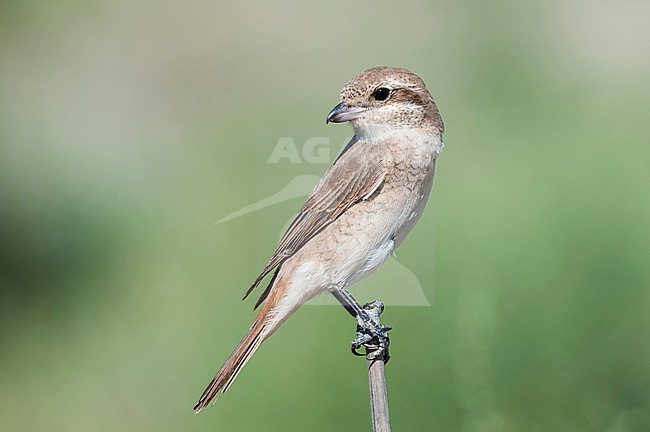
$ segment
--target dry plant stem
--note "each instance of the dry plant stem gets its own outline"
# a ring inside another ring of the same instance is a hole
[[[366,348],[366,357],[367,361],[371,411],[373,432],[390,432],[390,425],[385,373],[385,363],[383,354],[374,359],[369,358],[372,351]],[[373,307],[366,310],[373,321],[380,325],[380,320],[379,316],[382,308],[378,307]]]

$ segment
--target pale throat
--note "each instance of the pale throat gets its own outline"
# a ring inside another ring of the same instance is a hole
[[[353,122],[354,131],[358,139],[369,143],[396,142],[408,143],[415,147],[424,146],[427,152],[433,153],[436,157],[441,153],[444,146],[441,134],[436,130],[430,127],[418,127],[408,126],[397,128],[393,125],[372,124],[358,120]]]

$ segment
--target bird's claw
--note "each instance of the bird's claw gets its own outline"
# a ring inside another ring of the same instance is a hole
[[[356,337],[351,344],[351,350],[354,355],[359,356],[366,356],[367,360],[372,360],[382,358],[387,363],[390,357],[388,348],[390,343],[388,332],[393,328],[390,326],[378,325],[367,315],[358,317],[358,321]],[[384,304],[378,300],[364,305],[363,309],[367,311],[376,308],[380,308],[379,314],[384,311]],[[366,354],[363,354],[358,351],[363,345],[366,349]]]

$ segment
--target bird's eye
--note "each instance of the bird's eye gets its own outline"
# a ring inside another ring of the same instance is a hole
[[[390,94],[390,90],[388,88],[384,87],[379,87],[374,93],[374,99],[378,101],[383,101],[387,99]]]

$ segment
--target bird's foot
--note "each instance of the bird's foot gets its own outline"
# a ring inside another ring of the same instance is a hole
[[[358,322],[357,326],[356,339],[352,341],[351,348],[353,354],[359,356],[365,356],[357,350],[363,345],[366,349],[365,357],[369,360],[382,358],[386,364],[390,358],[389,351],[389,344],[390,344],[388,332],[392,327],[378,324],[372,320],[371,315],[379,316],[385,310],[382,301],[376,300],[364,305],[363,309],[366,313],[357,317]]]

